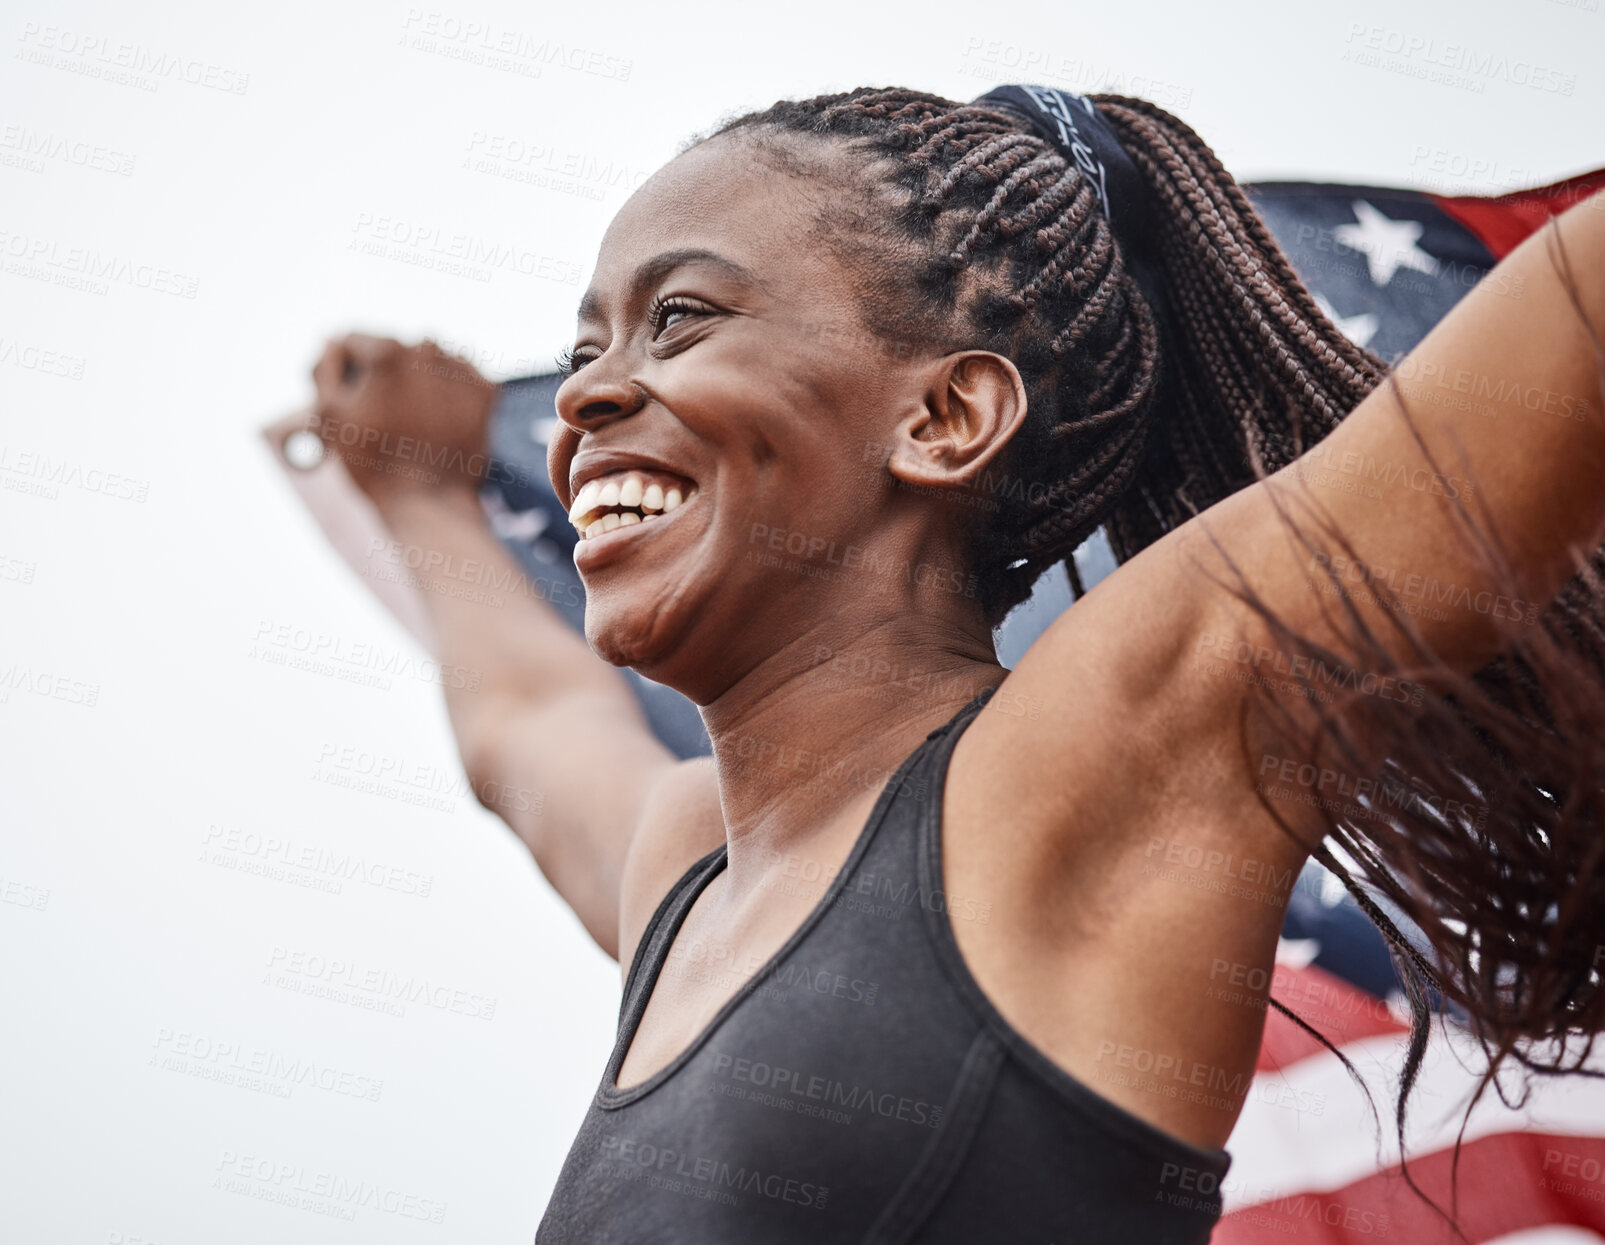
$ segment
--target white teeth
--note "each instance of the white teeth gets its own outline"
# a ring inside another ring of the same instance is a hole
[[[596,505],[596,495],[601,491],[601,484],[595,480],[590,480],[582,487],[576,497],[569,513],[570,520],[577,525],[579,519]]]
[[[672,485],[666,489],[658,481],[649,482],[641,472],[633,471],[605,479],[591,479],[579,489],[569,512],[570,521],[586,540],[622,526],[631,526],[668,514],[697,495],[699,488],[693,484],[683,494],[680,487]],[[632,507],[624,512],[597,513],[612,507]]]

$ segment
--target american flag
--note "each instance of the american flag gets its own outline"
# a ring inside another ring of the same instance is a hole
[[[1331,876],[1312,866],[1301,879],[1279,947],[1270,993],[1325,1036],[1357,1067],[1376,1106],[1377,1118],[1337,1057],[1276,1011],[1269,1012],[1251,1095],[1228,1145],[1234,1162],[1222,1190],[1225,1213],[1211,1240],[1221,1245],[1259,1245],[1290,1240],[1321,1245],[1390,1239],[1415,1243],[1456,1240],[1448,1225],[1401,1177],[1393,1108],[1403,1064],[1408,1021],[1379,935]],[[1244,188],[1324,311],[1351,339],[1394,364],[1494,265],[1547,219],[1605,185],[1604,168],[1549,185],[1494,197],[1442,195],[1402,189],[1307,183],[1262,183]],[[1468,1241],[1516,1245],[1572,1245],[1605,1242],[1605,1082],[1584,1077],[1534,1078],[1532,1094],[1514,1111],[1490,1091],[1468,1119],[1459,1156],[1457,1188],[1451,1181],[1455,1144],[1476,1079],[1480,1052],[1454,1020],[1438,1017],[1407,1119],[1405,1158],[1414,1183],[1453,1217]],[[1510,1078],[1511,1101],[1520,1102],[1520,1084]]]
[[[1435,1242],[1455,1239],[1448,1225],[1401,1177],[1393,1113],[1408,1024],[1385,943],[1338,881],[1312,862],[1298,880],[1281,941],[1270,993],[1334,1043],[1365,1079],[1376,1114],[1337,1057],[1279,1013],[1269,1012],[1252,1093],[1227,1147],[1234,1159],[1221,1191],[1226,1211],[1212,1238],[1218,1245],[1348,1245],[1372,1241]],[[1243,187],[1327,316],[1354,341],[1394,364],[1504,256],[1546,220],[1605,185],[1603,169],[1556,183],[1497,196],[1443,195],[1408,189],[1306,182],[1261,182]],[[1439,1016],[1411,1103],[1405,1155],[1415,1184],[1454,1216],[1469,1242],[1520,1245],[1605,1244],[1605,1082],[1584,1078],[1536,1079],[1532,1095],[1515,1111],[1488,1093],[1469,1119],[1459,1159],[1458,1198],[1452,1201],[1451,1170],[1456,1138],[1476,1077],[1479,1053],[1452,1020]],[[570,561],[574,535],[545,478],[545,451],[558,377],[545,373],[506,382],[493,433],[493,450],[504,466],[485,498],[496,530],[533,577],[574,586],[552,597],[579,628],[584,594]],[[700,718],[689,701],[627,670],[655,731],[681,757],[709,751]],[[1048,575],[999,634],[1000,658],[1009,666],[1071,601],[1063,575]],[[1114,567],[1106,545],[1095,537],[1076,556],[1088,587]],[[1221,982],[1250,994],[1256,982]]]

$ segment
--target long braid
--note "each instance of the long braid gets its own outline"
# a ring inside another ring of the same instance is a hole
[[[1094,96],[1157,201],[1158,243],[1176,340],[1186,345],[1166,356],[1179,373],[1177,418],[1168,419],[1163,453],[1156,456],[1137,495],[1121,503],[1110,520],[1110,538],[1118,559],[1125,560],[1159,535],[1254,479],[1254,461],[1267,473],[1285,465],[1328,433],[1384,377],[1384,363],[1337,332],[1320,310],[1236,182],[1192,129],[1147,101],[1121,96]]]

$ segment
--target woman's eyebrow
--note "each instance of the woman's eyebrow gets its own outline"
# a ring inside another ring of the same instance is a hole
[[[660,281],[676,268],[693,263],[703,263],[719,268],[730,278],[755,288],[764,288],[764,283],[754,273],[734,260],[707,249],[688,247],[663,252],[646,261],[637,268],[630,282],[627,297],[637,296],[642,289]],[[600,319],[602,298],[594,288],[586,292],[580,303],[577,314],[580,321]]]

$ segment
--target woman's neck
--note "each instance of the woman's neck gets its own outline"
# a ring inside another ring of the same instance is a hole
[[[1000,684],[1007,673],[998,662],[989,633],[920,614],[904,614],[869,625],[845,628],[839,618],[810,631],[762,662],[701,711],[712,743],[729,846],[730,883],[740,888],[761,862],[795,850],[846,810],[872,800],[922,739],[985,689]]]

